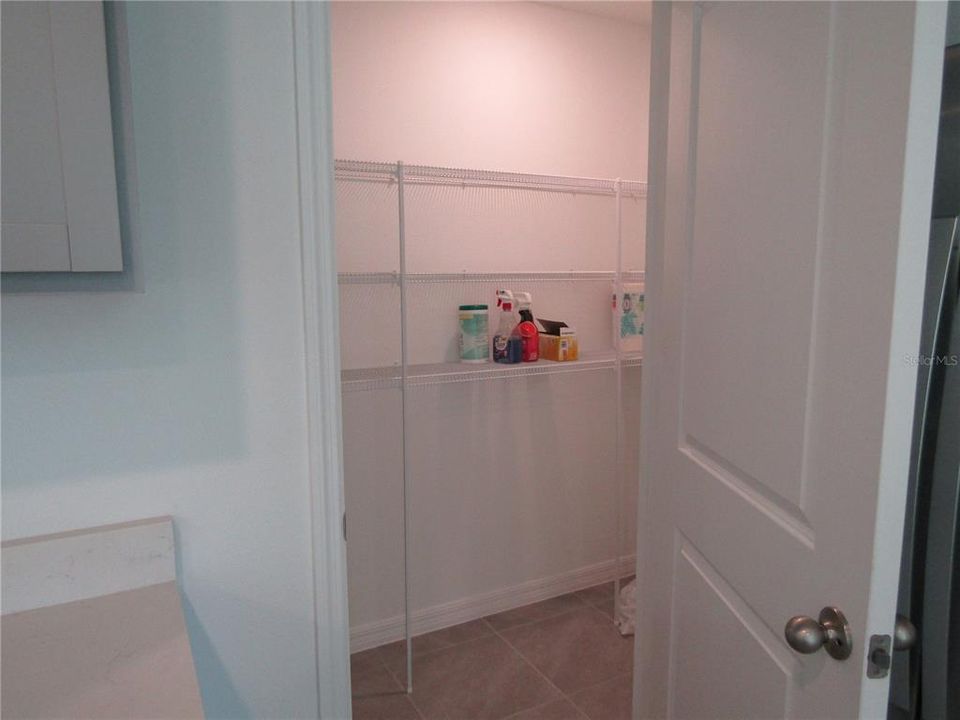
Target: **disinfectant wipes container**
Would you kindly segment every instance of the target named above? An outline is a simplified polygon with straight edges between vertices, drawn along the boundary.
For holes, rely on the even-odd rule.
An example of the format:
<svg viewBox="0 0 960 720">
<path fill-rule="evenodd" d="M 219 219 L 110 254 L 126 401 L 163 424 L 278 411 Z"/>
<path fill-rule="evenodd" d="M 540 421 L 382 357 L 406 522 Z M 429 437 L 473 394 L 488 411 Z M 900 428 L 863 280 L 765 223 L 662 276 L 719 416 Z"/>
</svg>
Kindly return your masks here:
<svg viewBox="0 0 960 720">
<path fill-rule="evenodd" d="M 488 306 L 483 304 L 475 305 L 459 305 L 459 336 L 460 358 L 463 363 L 484 363 L 488 361 L 489 353 L 488 320 Z"/>
</svg>

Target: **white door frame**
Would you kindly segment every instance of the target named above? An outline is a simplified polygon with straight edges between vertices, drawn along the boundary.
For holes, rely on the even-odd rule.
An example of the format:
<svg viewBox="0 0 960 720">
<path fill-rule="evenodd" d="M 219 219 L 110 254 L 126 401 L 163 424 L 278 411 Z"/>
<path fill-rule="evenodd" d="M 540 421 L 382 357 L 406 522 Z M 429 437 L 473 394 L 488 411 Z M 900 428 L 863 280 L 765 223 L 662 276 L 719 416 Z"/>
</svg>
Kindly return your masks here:
<svg viewBox="0 0 960 720">
<path fill-rule="evenodd" d="M 311 511 L 318 715 L 323 720 L 347 720 L 352 716 L 349 662 L 349 628 L 344 510 L 339 339 L 339 307 L 334 231 L 334 195 L 329 18 L 327 2 L 292 2 L 293 20 L 303 285 Z"/>
<path fill-rule="evenodd" d="M 347 720 L 351 715 L 346 557 L 343 521 L 344 507 L 339 342 L 339 315 L 334 233 L 334 196 L 329 15 L 326 2 L 293 2 L 293 22 L 304 305 L 308 430 L 318 707 L 318 716 L 324 720 Z M 896 478 L 886 477 L 882 489 L 886 506 L 897 507 L 901 489 Z M 651 295 L 649 325 L 654 331 L 659 280 L 655 273 L 647 293 Z M 663 116 L 651 114 L 651 137 L 661 138 L 665 131 Z M 662 65 L 666 48 L 654 39 L 652 68 Z M 653 217 L 648 233 L 648 247 L 658 254 L 656 221 Z M 651 171 L 663 160 L 662 153 L 651 143 Z M 644 518 L 645 483 L 640 483 L 638 521 Z M 650 393 L 642 393 L 642 402 L 647 416 Z M 887 433 L 903 429 L 895 422 L 888 426 Z M 659 190 L 651 185 L 651 201 L 655 201 Z M 889 536 L 881 545 L 890 550 L 893 543 Z M 652 86 L 664 82 L 665 78 L 651 77 Z M 654 7 L 655 17 L 670 9 Z M 918 258 L 903 258 L 901 262 L 916 263 Z"/>
</svg>

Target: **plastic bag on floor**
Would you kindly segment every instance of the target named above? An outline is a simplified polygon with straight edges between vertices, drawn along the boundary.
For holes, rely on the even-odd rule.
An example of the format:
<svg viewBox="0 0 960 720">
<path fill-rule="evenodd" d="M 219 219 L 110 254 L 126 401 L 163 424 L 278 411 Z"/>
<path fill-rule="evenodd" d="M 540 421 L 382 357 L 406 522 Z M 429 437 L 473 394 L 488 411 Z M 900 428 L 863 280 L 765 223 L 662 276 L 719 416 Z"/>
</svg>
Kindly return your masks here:
<svg viewBox="0 0 960 720">
<path fill-rule="evenodd" d="M 637 579 L 635 578 L 620 589 L 620 594 L 619 609 L 615 620 L 620 632 L 624 636 L 634 635 L 635 631 L 637 600 Z"/>
</svg>

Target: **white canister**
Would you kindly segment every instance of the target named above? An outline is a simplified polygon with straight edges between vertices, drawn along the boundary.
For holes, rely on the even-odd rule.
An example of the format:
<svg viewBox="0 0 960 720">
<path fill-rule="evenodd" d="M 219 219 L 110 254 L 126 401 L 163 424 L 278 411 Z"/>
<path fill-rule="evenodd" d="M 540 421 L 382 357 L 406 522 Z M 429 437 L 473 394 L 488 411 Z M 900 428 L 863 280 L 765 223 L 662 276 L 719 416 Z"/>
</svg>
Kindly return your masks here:
<svg viewBox="0 0 960 720">
<path fill-rule="evenodd" d="M 488 306 L 484 304 L 459 305 L 459 342 L 461 363 L 487 363 L 489 356 L 488 319 Z"/>
</svg>

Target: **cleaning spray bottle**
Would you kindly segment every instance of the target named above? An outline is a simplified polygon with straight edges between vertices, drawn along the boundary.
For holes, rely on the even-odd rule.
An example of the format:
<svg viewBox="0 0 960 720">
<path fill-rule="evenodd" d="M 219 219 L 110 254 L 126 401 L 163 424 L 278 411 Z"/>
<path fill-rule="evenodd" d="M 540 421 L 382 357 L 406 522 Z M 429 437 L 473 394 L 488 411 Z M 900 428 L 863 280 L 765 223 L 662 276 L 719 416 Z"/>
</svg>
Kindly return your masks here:
<svg viewBox="0 0 960 720">
<path fill-rule="evenodd" d="M 520 337 L 521 344 L 521 358 L 523 362 L 536 362 L 539 358 L 539 331 L 534 321 L 531 309 L 532 297 L 529 292 L 521 292 L 514 294 L 521 321 L 513 332 Z"/>
<path fill-rule="evenodd" d="M 511 364 L 521 362 L 522 356 L 521 337 L 514 332 L 519 323 L 519 319 L 514 311 L 514 295 L 508 290 L 497 290 L 497 304 L 501 309 L 499 324 L 492 342 L 494 362 Z"/>
</svg>

